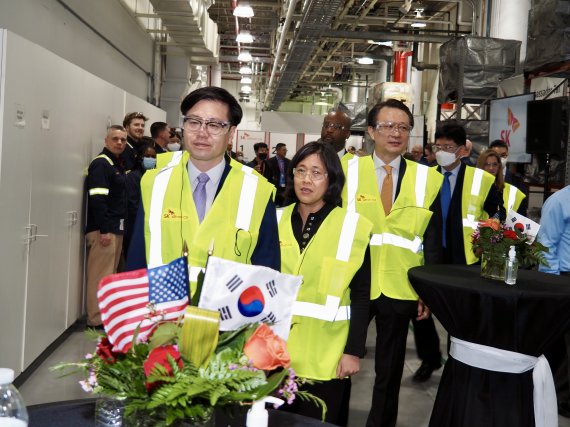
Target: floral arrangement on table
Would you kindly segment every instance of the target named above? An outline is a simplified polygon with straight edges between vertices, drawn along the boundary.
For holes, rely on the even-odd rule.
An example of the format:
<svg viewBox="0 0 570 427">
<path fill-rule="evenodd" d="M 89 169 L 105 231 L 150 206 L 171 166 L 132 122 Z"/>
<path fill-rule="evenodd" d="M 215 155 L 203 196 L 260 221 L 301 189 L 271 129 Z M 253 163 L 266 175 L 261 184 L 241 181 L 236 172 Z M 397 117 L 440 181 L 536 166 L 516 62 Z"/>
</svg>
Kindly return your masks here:
<svg viewBox="0 0 570 427">
<path fill-rule="evenodd" d="M 324 402 L 311 394 L 297 389 L 305 381 L 295 376 L 290 366 L 290 360 L 285 341 L 274 333 L 266 323 L 249 324 L 235 331 L 218 333 L 216 323 L 214 343 L 207 338 L 197 345 L 195 341 L 191 344 L 186 335 L 192 328 L 196 339 L 196 324 L 191 325 L 187 315 L 184 323 L 161 320 L 160 313 L 154 312 L 155 326 L 148 338 L 140 339 L 136 332 L 127 352 L 116 352 L 105 334 L 92 330 L 87 331 L 90 336 L 98 341 L 95 354 L 87 354 L 83 360 L 77 363 L 64 363 L 51 368 L 56 371 L 74 367 L 83 372 L 85 379 L 79 382 L 86 392 L 124 400 L 124 419 L 144 417 L 151 420 L 149 426 L 172 425 L 177 420 L 205 421 L 212 417 L 214 408 L 233 408 L 244 405 L 250 405 L 255 401 L 272 394 L 290 404 L 297 398 L 313 401 L 323 408 L 323 420 L 326 409 Z M 194 306 L 187 309 L 201 310 Z"/>
<path fill-rule="evenodd" d="M 494 278 L 504 278 L 504 273 L 505 259 L 509 252 L 511 246 L 515 246 L 517 258 L 520 266 L 531 267 L 538 265 L 548 265 L 543 252 L 548 252 L 548 248 L 526 234 L 518 227 L 511 228 L 497 219 L 492 218 L 484 221 L 480 221 L 477 228 L 472 235 L 472 243 L 474 252 L 481 257 L 482 274 Z"/>
</svg>

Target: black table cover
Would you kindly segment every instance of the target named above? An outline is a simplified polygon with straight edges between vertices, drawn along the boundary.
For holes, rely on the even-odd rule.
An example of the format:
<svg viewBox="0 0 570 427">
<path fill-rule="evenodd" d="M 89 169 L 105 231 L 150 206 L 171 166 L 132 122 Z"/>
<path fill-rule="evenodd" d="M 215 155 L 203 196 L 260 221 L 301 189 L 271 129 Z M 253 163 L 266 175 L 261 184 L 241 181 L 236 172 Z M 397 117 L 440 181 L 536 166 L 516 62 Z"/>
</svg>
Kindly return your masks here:
<svg viewBox="0 0 570 427">
<path fill-rule="evenodd" d="M 502 282 L 480 277 L 480 266 L 432 265 L 409 269 L 409 278 L 417 293 L 439 320 L 450 335 L 466 341 L 538 357 L 555 342 L 570 325 L 570 281 L 568 277 L 551 275 L 529 270 L 519 270 L 517 284 L 511 287 Z M 533 388 L 532 371 L 519 374 L 495 372 L 472 367 L 449 357 L 443 371 L 429 426 L 434 427 L 534 427 Z"/>
<path fill-rule="evenodd" d="M 65 401 L 29 406 L 28 411 L 30 420 L 29 427 L 91 427 L 95 426 L 94 414 L 96 399 L 84 399 L 80 400 Z M 334 427 L 333 424 L 322 422 L 318 420 L 282 411 L 269 409 L 269 427 L 301 427 L 305 426 L 324 427 Z M 245 427 L 245 415 L 234 419 L 228 417 L 221 412 L 216 411 L 215 427 Z"/>
</svg>

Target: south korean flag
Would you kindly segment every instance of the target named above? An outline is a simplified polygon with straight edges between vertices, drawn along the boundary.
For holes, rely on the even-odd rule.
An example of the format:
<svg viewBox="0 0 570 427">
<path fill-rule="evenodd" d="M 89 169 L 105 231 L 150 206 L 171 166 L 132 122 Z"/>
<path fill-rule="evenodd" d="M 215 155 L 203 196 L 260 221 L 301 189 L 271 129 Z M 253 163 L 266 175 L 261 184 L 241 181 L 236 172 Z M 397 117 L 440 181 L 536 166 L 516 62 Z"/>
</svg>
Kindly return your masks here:
<svg viewBox="0 0 570 427">
<path fill-rule="evenodd" d="M 510 210 L 506 218 L 505 225 L 509 228 L 514 230 L 518 230 L 522 233 L 526 235 L 529 239 L 527 243 L 530 244 L 534 241 L 537 235 L 540 228 L 540 225 L 530 219 L 511 210 Z"/>
<path fill-rule="evenodd" d="M 198 307 L 220 311 L 220 331 L 234 330 L 246 324 L 257 322 L 266 322 L 272 324 L 273 331 L 283 339 L 287 340 L 291 324 L 292 310 L 303 277 L 284 274 L 267 267 L 251 265 L 225 260 L 210 256 L 206 270 Z"/>
</svg>

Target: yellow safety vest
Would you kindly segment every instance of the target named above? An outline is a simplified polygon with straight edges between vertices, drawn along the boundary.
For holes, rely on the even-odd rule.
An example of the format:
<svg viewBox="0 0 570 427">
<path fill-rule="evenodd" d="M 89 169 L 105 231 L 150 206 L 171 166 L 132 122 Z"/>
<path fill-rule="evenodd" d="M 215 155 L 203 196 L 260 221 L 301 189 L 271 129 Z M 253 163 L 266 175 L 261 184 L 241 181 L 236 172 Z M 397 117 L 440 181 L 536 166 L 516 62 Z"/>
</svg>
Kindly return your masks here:
<svg viewBox="0 0 570 427">
<path fill-rule="evenodd" d="M 505 182 L 503 192 L 503 202 L 507 215 L 511 209 L 516 212 L 519 208 L 522 202 L 526 196 L 522 191 L 515 186 Z"/>
<path fill-rule="evenodd" d="M 171 153 L 169 164 L 160 169 L 147 170 L 141 181 L 141 193 L 145 216 L 144 229 L 147 261 L 150 267 L 165 264 L 182 255 L 184 241 L 189 249 L 188 259 L 190 268 L 191 292 L 195 293 L 197 276 L 206 265 L 209 249 L 213 245 L 213 254 L 218 257 L 230 260 L 249 264 L 259 236 L 259 230 L 269 199 L 273 196 L 274 187 L 248 167 L 234 162 L 230 163 L 231 168 L 222 187 L 203 221 L 199 223 L 187 170 L 188 151 Z"/>
<path fill-rule="evenodd" d="M 350 315 L 350 282 L 362 264 L 368 244 L 372 224 L 362 216 L 356 213 L 348 213 L 343 209 L 337 207 L 329 213 L 302 253 L 294 236 L 291 225 L 291 216 L 295 205 L 290 205 L 282 210 L 279 222 L 279 233 L 282 259 L 281 264 L 281 272 L 303 276 L 303 282 L 298 293 L 293 309 L 292 327 L 287 344 L 291 359 L 291 366 L 299 376 L 317 380 L 328 380 L 336 378 L 336 369 L 345 347 L 348 335 Z"/>
<path fill-rule="evenodd" d="M 486 219 L 490 216 L 483 210 L 485 200 L 489 192 L 495 181 L 495 177 L 491 174 L 481 169 L 472 167 L 466 165 L 462 191 L 462 203 L 461 207 L 462 217 L 464 251 L 467 265 L 476 263 L 479 259 L 473 252 L 471 235 L 477 227 L 479 220 Z"/>
<path fill-rule="evenodd" d="M 394 299 L 407 300 L 417 300 L 418 298 L 408 279 L 407 273 L 409 269 L 424 264 L 423 245 L 423 236 L 432 214 L 429 208 L 437 196 L 444 177 L 434 169 L 402 158 L 406 163 L 406 170 L 401 182 L 400 191 L 393 205 L 391 212 L 386 217 L 381 201 L 372 156 L 362 157 L 355 156 L 347 161 L 343 158 L 342 163 L 346 178 L 346 182 L 343 191 L 343 206 L 350 212 L 359 212 L 373 223 L 373 233 L 370 243 L 372 276 L 371 299 L 376 299 L 382 294 Z"/>
</svg>

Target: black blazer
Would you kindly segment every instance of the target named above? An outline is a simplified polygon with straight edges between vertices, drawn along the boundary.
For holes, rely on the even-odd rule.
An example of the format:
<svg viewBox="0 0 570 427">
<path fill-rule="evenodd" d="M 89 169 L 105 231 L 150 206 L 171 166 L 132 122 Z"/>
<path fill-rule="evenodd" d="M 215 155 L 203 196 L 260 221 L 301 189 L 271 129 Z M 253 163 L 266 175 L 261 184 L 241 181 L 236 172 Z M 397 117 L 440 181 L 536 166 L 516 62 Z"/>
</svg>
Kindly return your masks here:
<svg viewBox="0 0 570 427">
<path fill-rule="evenodd" d="M 463 162 L 459 171 L 453 193 L 451 199 L 446 222 L 446 240 L 447 246 L 444 250 L 444 263 L 465 265 L 466 261 L 464 249 L 463 230 L 463 221 L 461 209 L 464 180 L 466 165 Z M 491 217 L 498 213 L 501 220 L 505 219 L 506 215 L 501 196 L 493 184 L 484 202 L 483 210 Z M 439 166 L 438 171 L 442 172 Z"/>
<path fill-rule="evenodd" d="M 284 190 L 284 187 L 279 188 L 280 172 L 277 156 L 275 156 L 265 161 L 266 164 L 264 172 L 264 177 L 277 188 L 278 192 Z M 287 180 L 288 172 L 291 160 L 285 157 L 285 176 Z"/>
</svg>

